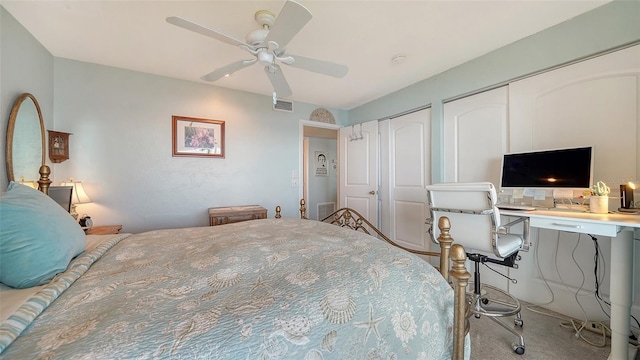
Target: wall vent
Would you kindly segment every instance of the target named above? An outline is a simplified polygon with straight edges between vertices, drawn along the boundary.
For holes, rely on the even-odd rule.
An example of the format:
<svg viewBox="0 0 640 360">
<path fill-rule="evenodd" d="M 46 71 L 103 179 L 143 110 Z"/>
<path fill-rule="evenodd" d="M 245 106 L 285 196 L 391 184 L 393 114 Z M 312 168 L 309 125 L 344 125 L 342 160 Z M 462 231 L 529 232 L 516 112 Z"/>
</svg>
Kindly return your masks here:
<svg viewBox="0 0 640 360">
<path fill-rule="evenodd" d="M 318 203 L 317 206 L 318 219 L 316 220 L 321 220 L 325 218 L 335 211 L 335 202 L 329 202 L 327 203 Z"/>
<path fill-rule="evenodd" d="M 273 110 L 278 111 L 292 112 L 293 110 L 293 102 L 288 100 L 277 100 L 275 104 L 273 104 Z"/>
</svg>

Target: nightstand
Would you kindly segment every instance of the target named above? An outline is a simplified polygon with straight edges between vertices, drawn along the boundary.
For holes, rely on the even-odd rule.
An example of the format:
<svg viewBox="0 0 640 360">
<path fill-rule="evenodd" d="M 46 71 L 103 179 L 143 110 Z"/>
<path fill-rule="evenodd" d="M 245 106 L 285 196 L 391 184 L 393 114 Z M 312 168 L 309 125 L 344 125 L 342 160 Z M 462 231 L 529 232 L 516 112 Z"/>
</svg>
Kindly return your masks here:
<svg viewBox="0 0 640 360">
<path fill-rule="evenodd" d="M 122 227 L 122 225 L 110 225 L 106 226 L 95 226 L 85 231 L 86 235 L 101 235 L 118 234 Z"/>
</svg>

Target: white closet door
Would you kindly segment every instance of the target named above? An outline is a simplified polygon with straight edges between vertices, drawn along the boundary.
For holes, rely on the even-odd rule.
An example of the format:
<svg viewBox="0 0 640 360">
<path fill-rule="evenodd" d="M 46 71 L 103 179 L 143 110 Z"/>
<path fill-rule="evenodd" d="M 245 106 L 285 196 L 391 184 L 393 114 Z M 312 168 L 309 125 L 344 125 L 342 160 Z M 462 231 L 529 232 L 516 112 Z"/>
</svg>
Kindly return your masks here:
<svg viewBox="0 0 640 360">
<path fill-rule="evenodd" d="M 594 164 L 595 168 L 594 180 L 602 180 L 613 185 L 640 178 L 640 149 L 637 145 L 639 140 L 638 79 L 640 72 L 640 46 L 635 46 L 512 83 L 509 97 L 511 133 L 511 148 L 515 151 L 522 151 L 583 146 L 594 146 L 595 158 Z"/>
<path fill-rule="evenodd" d="M 339 156 L 340 160 L 339 187 L 339 207 L 349 207 L 357 211 L 378 228 L 378 121 L 371 121 L 366 123 L 340 129 L 339 138 Z"/>
<path fill-rule="evenodd" d="M 430 155 L 431 133 L 431 109 L 425 109 L 384 121 L 381 125 L 381 138 L 388 139 L 388 176 L 383 175 L 383 180 L 389 185 L 385 187 L 388 191 L 388 206 L 383 206 L 384 210 L 388 208 L 389 228 L 384 230 L 389 237 L 400 244 L 413 249 L 430 250 L 432 245 L 425 222 L 428 217 L 428 210 L 425 186 L 430 183 L 431 175 Z M 381 157 L 386 155 L 383 149 Z M 383 218 L 387 212 L 383 211 Z"/>
<path fill-rule="evenodd" d="M 461 182 L 490 181 L 499 188 L 501 159 L 503 154 L 508 151 L 508 91 L 506 86 L 449 102 L 444 105 L 444 182 Z"/>
<path fill-rule="evenodd" d="M 444 154 L 445 182 L 468 182 L 487 181 L 492 182 L 498 189 L 500 181 L 500 170 L 502 155 L 508 151 L 508 90 L 506 86 L 449 102 L 444 105 Z M 509 290 L 509 284 L 506 278 L 483 268 L 482 275 L 482 282 L 505 290 Z M 510 269 L 502 266 L 491 265 L 502 274 L 510 274 Z M 451 232 L 455 242 L 456 224 L 452 224 Z M 472 271 L 471 265 L 467 261 L 468 271 Z"/>
<path fill-rule="evenodd" d="M 582 146 L 594 146 L 594 181 L 602 180 L 608 183 L 612 190 L 609 208 L 615 210 L 619 206 L 618 185 L 630 180 L 638 181 L 640 177 L 640 152 L 639 141 L 640 103 L 640 46 L 635 46 L 511 83 L 509 93 L 511 151 L 523 151 Z M 554 302 L 544 307 L 578 318 L 584 317 L 582 308 L 591 321 L 604 320 L 606 316 L 593 296 L 580 296 L 581 308 L 577 308 L 575 294 L 580 288 L 582 295 L 595 290 L 595 277 L 592 270 L 594 249 L 591 238 L 573 233 L 532 229 L 535 247 L 528 253 L 522 253 L 522 259 L 514 275 L 521 281 L 511 287 L 511 293 L 524 300 L 536 303 L 547 303 L 552 297 Z M 610 272 L 610 239 L 599 236 L 600 256 L 604 259 L 599 268 L 605 273 Z M 637 308 L 640 297 L 640 278 L 636 278 L 634 288 L 635 300 L 633 307 Z M 609 281 L 600 282 L 600 292 L 606 297 L 609 292 Z M 640 264 L 636 260 L 635 273 L 640 273 Z M 636 259 L 640 249 L 636 246 Z"/>
</svg>

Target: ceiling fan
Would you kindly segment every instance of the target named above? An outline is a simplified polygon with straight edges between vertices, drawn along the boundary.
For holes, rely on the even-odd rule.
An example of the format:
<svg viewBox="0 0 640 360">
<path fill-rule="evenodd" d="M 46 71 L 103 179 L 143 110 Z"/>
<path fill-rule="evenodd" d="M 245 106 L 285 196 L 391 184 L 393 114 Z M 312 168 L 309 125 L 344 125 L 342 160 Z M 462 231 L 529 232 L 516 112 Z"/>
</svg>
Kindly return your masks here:
<svg viewBox="0 0 640 360">
<path fill-rule="evenodd" d="M 177 16 L 167 17 L 166 22 L 238 47 L 252 54 L 254 58 L 243 60 L 229 64 L 201 77 L 202 80 L 213 82 L 251 65 L 257 62 L 263 65 L 266 73 L 276 93 L 280 96 L 286 97 L 293 94 L 278 63 L 284 64 L 306 70 L 339 78 L 344 77 L 348 70 L 346 66 L 330 62 L 285 53 L 285 48 L 291 40 L 304 26 L 313 17 L 309 10 L 295 1 L 288 0 L 281 10 L 277 18 L 273 13 L 267 10 L 260 10 L 255 13 L 255 19 L 261 28 L 250 32 L 246 35 L 246 43 L 212 29 L 207 28 Z"/>
</svg>

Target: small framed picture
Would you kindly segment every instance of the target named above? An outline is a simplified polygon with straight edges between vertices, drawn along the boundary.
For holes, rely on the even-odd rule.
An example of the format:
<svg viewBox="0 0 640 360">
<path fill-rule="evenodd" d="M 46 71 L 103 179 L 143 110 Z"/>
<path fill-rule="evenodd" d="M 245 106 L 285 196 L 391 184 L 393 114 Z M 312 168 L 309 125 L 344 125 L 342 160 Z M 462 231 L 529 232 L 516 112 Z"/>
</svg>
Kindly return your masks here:
<svg viewBox="0 0 640 360">
<path fill-rule="evenodd" d="M 224 150 L 225 138 L 224 134 L 225 128 L 225 122 L 221 120 L 216 120 L 197 118 L 178 116 L 172 116 L 173 156 L 207 157 L 224 158 Z"/>
<path fill-rule="evenodd" d="M 328 176 L 327 157 L 327 153 L 323 151 L 316 151 L 314 156 L 315 160 L 315 176 Z"/>
</svg>

